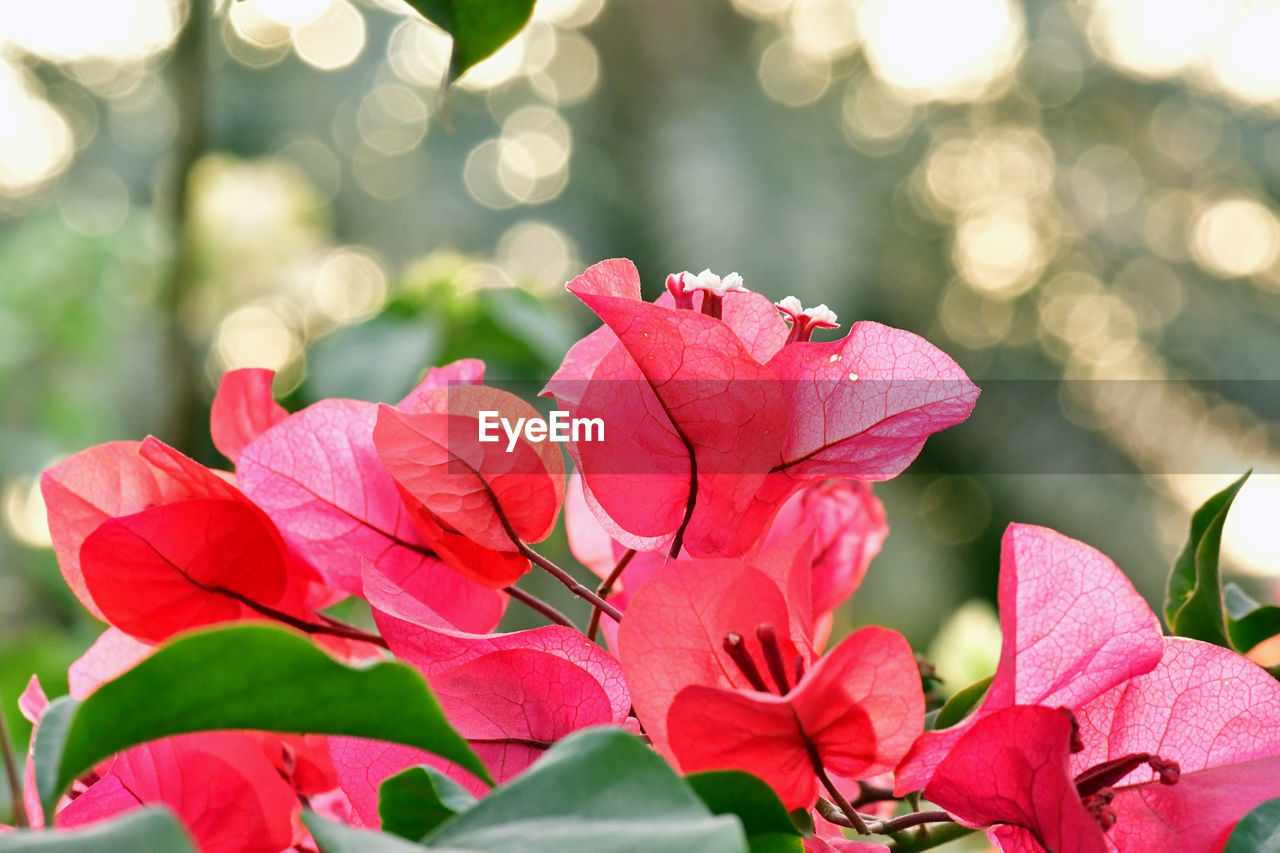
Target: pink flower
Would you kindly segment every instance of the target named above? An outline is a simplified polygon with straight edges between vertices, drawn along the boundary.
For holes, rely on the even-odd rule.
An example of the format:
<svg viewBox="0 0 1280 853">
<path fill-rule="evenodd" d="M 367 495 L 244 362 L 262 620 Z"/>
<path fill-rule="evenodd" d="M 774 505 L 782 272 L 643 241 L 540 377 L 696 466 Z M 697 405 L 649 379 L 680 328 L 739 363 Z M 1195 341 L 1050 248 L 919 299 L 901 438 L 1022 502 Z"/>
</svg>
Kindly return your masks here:
<svg viewBox="0 0 1280 853">
<path fill-rule="evenodd" d="M 460 573 L 438 554 L 422 528 L 435 529 L 435 520 L 415 506 L 407 505 L 395 480 L 380 461 L 373 437 L 379 411 L 376 403 L 326 398 L 283 419 L 245 445 L 237 457 L 237 476 L 241 489 L 276 523 L 293 553 L 315 569 L 330 590 L 360 595 L 362 588 L 361 562 L 370 561 L 391 577 L 414 578 L 433 591 L 433 606 L 455 624 L 477 632 L 493 629 L 506 607 L 505 595 Z M 413 411 L 421 399 L 454 383 L 478 382 L 483 366 L 470 360 L 429 371 L 422 383 L 399 404 L 403 412 Z M 528 561 L 511 554 L 517 575 L 525 570 Z M 475 554 L 488 554 L 478 546 L 471 546 Z"/>
<path fill-rule="evenodd" d="M 637 713 L 655 747 L 686 772 L 715 769 L 742 769 L 764 778 L 789 808 L 812 806 L 818 794 L 819 768 L 855 781 L 890 770 L 923 728 L 923 695 L 911 650 L 899 634 L 880 628 L 865 628 L 848 637 L 826 656 L 819 658 L 813 647 L 807 547 L 786 550 L 786 556 L 755 564 L 734 559 L 667 561 L 645 584 L 630 603 L 619 637 L 622 665 Z"/>
<path fill-rule="evenodd" d="M 212 471 L 152 437 L 142 442 L 114 442 L 84 450 L 45 472 L 42 483 L 54 545 L 67 583 L 90 612 L 140 640 L 153 643 L 189 627 L 260 616 L 257 605 L 300 618 L 307 612 L 307 598 L 317 578 L 306 565 L 294 560 L 273 521 L 220 472 Z"/>
<path fill-rule="evenodd" d="M 813 328 L 833 325 L 829 311 L 806 312 L 786 301 L 793 330 L 766 298 L 744 289 L 738 276 L 715 280 L 710 274 L 668 277 L 668 291 L 654 305 L 641 300 L 638 273 L 628 260 L 611 260 L 593 266 L 567 285 L 606 325 L 574 346 L 545 390 L 576 417 L 601 417 L 607 424 L 604 441 L 570 443 L 569 448 L 583 474 L 587 502 L 611 536 L 629 549 L 686 551 L 696 557 L 744 555 L 756 544 L 780 505 L 802 485 L 836 476 L 875 481 L 897 475 L 918 453 L 928 435 L 965 419 L 978 392 L 956 364 L 918 336 L 872 323 L 858 323 L 838 342 L 809 341 Z"/>
<path fill-rule="evenodd" d="M 1006 853 L 1041 850 L 1129 852 L 1176 849 L 1196 853 L 1218 849 L 1238 819 L 1259 803 L 1280 795 L 1280 684 L 1262 669 L 1232 651 L 1190 639 L 1169 638 L 1157 668 L 1111 687 L 1075 712 L 1040 706 L 1013 706 L 989 715 L 972 725 L 938 767 L 924 794 L 969 826 L 992 826 L 991 839 Z"/>
<path fill-rule="evenodd" d="M 861 583 L 871 561 L 879 551 L 889 531 L 883 506 L 873 494 L 870 483 L 844 479 L 815 482 L 799 491 L 784 503 L 773 520 L 761 547 L 768 548 L 776 545 L 791 532 L 807 528 L 813 530 L 812 594 L 816 636 L 822 646 L 830 634 L 833 612 L 851 596 Z"/>
<path fill-rule="evenodd" d="M 451 724 L 468 740 L 499 783 L 524 770 L 557 740 L 584 726 L 604 724 L 622 725 L 627 719 L 631 703 L 617 660 L 575 630 L 556 625 L 504 634 L 470 634 L 453 627 L 412 591 L 367 564 L 364 590 L 379 628 L 397 658 L 418 668 L 429 682 Z M 378 785 L 389 776 L 416 764 L 430 764 L 448 773 L 479 796 L 487 789 L 467 772 L 428 753 L 408 747 L 352 738 L 330 738 L 330 751 L 343 792 L 349 797 L 355 821 L 363 825 L 378 826 Z"/>
<path fill-rule="evenodd" d="M 970 728 L 987 715 L 1014 705 L 1042 705 L 1077 710 L 1112 687 L 1155 668 L 1163 652 L 1159 622 L 1130 582 L 1108 558 L 1089 546 L 1046 528 L 1016 524 L 1009 526 L 1003 540 L 998 596 L 1004 636 L 1000 662 L 984 701 L 962 722 L 948 729 L 924 733 L 898 768 L 895 789 L 899 795 L 925 787 L 939 764 Z"/>
<path fill-rule="evenodd" d="M 860 584 L 873 557 L 877 554 L 888 532 L 883 506 L 872 492 L 870 483 L 840 479 L 814 482 L 794 494 L 782 506 L 762 540 L 751 553 L 758 556 L 779 547 L 793 547 L 796 534 L 811 533 L 813 537 L 812 589 L 815 645 L 821 650 L 829 637 L 835 609 L 845 602 Z M 588 505 L 578 472 L 570 476 L 565 502 L 565 521 L 569 544 L 576 558 L 602 579 L 609 577 L 626 552 L 626 548 L 608 534 Z M 639 552 L 628 559 L 608 598 L 623 613 L 637 590 L 665 561 L 661 554 Z M 611 648 L 617 648 L 617 625 L 610 620 L 601 624 Z"/>
</svg>

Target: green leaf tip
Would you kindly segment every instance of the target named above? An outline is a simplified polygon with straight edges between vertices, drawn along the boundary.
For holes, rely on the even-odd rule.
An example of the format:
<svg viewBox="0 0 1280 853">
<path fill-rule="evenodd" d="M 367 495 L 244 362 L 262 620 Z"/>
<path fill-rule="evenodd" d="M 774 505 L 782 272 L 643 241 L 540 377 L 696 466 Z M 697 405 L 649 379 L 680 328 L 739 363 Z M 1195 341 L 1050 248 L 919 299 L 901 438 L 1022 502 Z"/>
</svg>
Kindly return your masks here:
<svg viewBox="0 0 1280 853">
<path fill-rule="evenodd" d="M 1230 648 L 1219 571 L 1219 556 L 1223 526 L 1234 499 L 1252 472 L 1248 471 L 1232 484 L 1210 498 L 1193 514 L 1187 543 L 1175 561 L 1168 579 L 1164 616 L 1169 630 L 1175 635 L 1188 637 Z"/>
</svg>

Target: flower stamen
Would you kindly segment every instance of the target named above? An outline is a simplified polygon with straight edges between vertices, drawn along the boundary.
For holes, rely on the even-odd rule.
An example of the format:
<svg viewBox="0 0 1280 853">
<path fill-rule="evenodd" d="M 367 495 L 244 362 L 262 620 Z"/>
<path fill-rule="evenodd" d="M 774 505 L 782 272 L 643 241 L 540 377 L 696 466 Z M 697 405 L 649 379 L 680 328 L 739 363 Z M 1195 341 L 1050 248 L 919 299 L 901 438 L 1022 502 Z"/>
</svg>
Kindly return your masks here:
<svg viewBox="0 0 1280 853">
<path fill-rule="evenodd" d="M 703 300 L 701 306 L 702 313 L 717 319 L 722 318 L 723 299 L 726 294 L 732 292 L 747 292 L 740 274 L 733 272 L 722 278 L 705 268 L 701 273 L 695 275 L 687 271 L 681 274 L 681 282 L 685 292 L 703 291 Z"/>
<path fill-rule="evenodd" d="M 791 689 L 789 684 L 776 629 L 771 623 L 763 623 L 757 627 L 756 633 L 767 667 L 780 695 L 786 695 Z"/>
<path fill-rule="evenodd" d="M 838 328 L 837 317 L 824 303 L 809 309 L 804 309 L 796 297 L 789 296 L 775 304 L 775 308 L 785 315 L 791 321 L 791 330 L 785 344 L 796 342 L 806 342 L 810 340 L 814 329 L 821 328 Z"/>
<path fill-rule="evenodd" d="M 734 632 L 730 632 L 725 635 L 722 646 L 731 659 L 753 688 L 761 692 L 769 692 L 765 683 L 749 652 L 745 647 L 742 636 Z"/>
<path fill-rule="evenodd" d="M 1135 753 L 1099 764 L 1080 773 L 1075 779 L 1076 788 L 1082 803 L 1104 832 L 1113 827 L 1118 817 L 1111 805 L 1117 793 L 1113 786 L 1135 769 L 1145 764 L 1158 774 L 1160 783 L 1166 785 L 1175 785 L 1180 776 L 1180 768 L 1177 762 L 1147 753 Z"/>
</svg>

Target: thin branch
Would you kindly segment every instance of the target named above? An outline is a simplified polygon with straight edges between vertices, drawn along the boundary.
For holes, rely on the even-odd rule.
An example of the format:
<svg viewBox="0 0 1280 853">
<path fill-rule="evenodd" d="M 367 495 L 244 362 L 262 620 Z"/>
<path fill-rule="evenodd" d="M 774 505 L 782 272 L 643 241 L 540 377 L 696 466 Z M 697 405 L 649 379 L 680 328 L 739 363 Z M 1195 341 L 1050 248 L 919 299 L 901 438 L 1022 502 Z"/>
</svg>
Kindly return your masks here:
<svg viewBox="0 0 1280 853">
<path fill-rule="evenodd" d="M 635 549 L 628 549 L 618 561 L 609 575 L 601 584 L 596 591 L 602 600 L 607 598 L 612 592 L 614 586 L 629 563 L 637 553 Z M 598 630 L 602 611 L 598 608 L 594 608 L 591 617 L 586 635 L 589 640 L 595 641 Z"/>
<path fill-rule="evenodd" d="M 816 809 L 822 817 L 830 822 L 843 827 L 857 829 L 851 820 L 848 813 L 835 803 L 820 796 L 816 804 Z M 854 811 L 864 826 L 869 826 L 868 821 L 874 820 L 868 816 L 863 815 Z M 866 834 L 870 834 L 870 830 L 858 830 Z"/>
<path fill-rule="evenodd" d="M 920 827 L 920 833 L 913 837 L 909 836 L 893 837 L 893 850 L 912 851 L 924 850 L 971 833 L 973 830 L 955 823 L 947 813 L 942 811 L 925 811 L 912 813 L 886 821 L 870 819 L 863 815 L 859 815 L 870 834 L 894 836 L 914 827 Z M 856 829 L 842 809 L 826 799 L 818 798 L 817 811 L 827 820 L 838 825 Z M 926 824 L 942 824 L 942 827 L 926 835 Z"/>
<path fill-rule="evenodd" d="M 828 819 L 854 829 L 861 834 L 871 834 L 866 823 L 848 800 L 838 789 L 827 774 L 819 756 L 816 746 L 808 736 L 801 729 L 806 749 L 815 772 L 825 788 L 839 808 L 839 812 L 848 822 L 836 821 L 829 817 Z M 821 798 L 818 803 L 821 807 Z"/>
<path fill-rule="evenodd" d="M 570 574 L 550 560 L 534 550 L 522 540 L 503 510 L 502 505 L 490 484 L 481 473 L 467 462 L 455 456 L 453 458 L 465 465 L 474 475 L 495 510 L 495 514 L 508 538 L 522 555 L 552 575 L 576 596 L 585 600 L 602 610 L 616 621 L 621 622 L 621 613 L 575 579 Z"/>
<path fill-rule="evenodd" d="M 621 621 L 622 613 L 602 599 L 594 592 L 580 583 L 563 569 L 519 540 L 515 540 L 520 553 L 557 579 L 576 596 L 585 600 L 608 615 L 617 622 Z"/>
<path fill-rule="evenodd" d="M 226 595 L 238 601 L 258 613 L 268 618 L 288 625 L 306 633 L 328 635 L 367 643 L 379 646 L 385 649 L 389 648 L 387 641 L 379 635 L 370 633 L 327 616 L 321 616 L 325 621 L 320 623 L 312 622 L 275 609 L 232 590 L 221 587 L 205 587 L 205 589 Z"/>
<path fill-rule="evenodd" d="M 873 785 L 865 782 L 859 782 L 859 796 L 851 803 L 856 807 L 874 803 L 899 799 L 893 795 L 892 789 Z"/>
<path fill-rule="evenodd" d="M 512 585 L 503 590 L 514 599 L 536 611 L 553 622 L 576 630 L 577 626 L 565 615 L 550 604 L 526 591 Z"/>
<path fill-rule="evenodd" d="M 6 720 L 4 716 L 2 703 L 0 703 L 0 750 L 3 754 L 3 760 L 11 797 L 12 815 L 15 827 L 22 828 L 28 827 L 29 823 L 25 808 L 22 784 L 23 775 L 20 771 L 17 762 Z"/>
<path fill-rule="evenodd" d="M 868 824 L 868 828 L 875 834 L 893 834 L 912 827 L 935 823 L 949 823 L 953 822 L 950 816 L 943 810 L 916 812 L 886 821 L 880 821 Z"/>
<path fill-rule="evenodd" d="M 976 830 L 953 823 L 944 823 L 936 826 L 929 832 L 927 836 L 923 834 L 924 826 L 914 837 L 909 833 L 895 836 L 890 843 L 890 849 L 898 853 L 915 853 L 933 848 L 957 839 L 973 834 Z"/>
</svg>

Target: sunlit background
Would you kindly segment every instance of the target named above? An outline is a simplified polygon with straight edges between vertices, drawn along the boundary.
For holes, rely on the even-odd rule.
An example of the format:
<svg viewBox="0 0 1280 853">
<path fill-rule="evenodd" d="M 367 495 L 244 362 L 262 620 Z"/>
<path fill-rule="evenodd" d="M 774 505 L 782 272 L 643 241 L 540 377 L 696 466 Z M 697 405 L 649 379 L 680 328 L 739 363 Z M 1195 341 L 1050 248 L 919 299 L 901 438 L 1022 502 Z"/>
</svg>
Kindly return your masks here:
<svg viewBox="0 0 1280 853">
<path fill-rule="evenodd" d="M 1259 597 L 1274 597 L 1280 573 L 1280 215 L 1280 3 L 1275 0 L 540 0 L 527 30 L 442 95 L 448 38 L 396 0 L 248 0 L 193 6 L 179 0 L 48 0 L 0 5 L 0 688 L 6 707 L 33 669 L 52 685 L 98 630 L 65 590 L 54 563 L 36 482 L 44 466 L 93 442 L 155 433 L 212 464 L 219 461 L 207 437 L 207 408 L 221 371 L 250 364 L 279 370 L 277 392 L 295 407 L 327 395 L 395 399 L 429 363 L 478 354 L 498 377 L 544 379 L 591 319 L 559 287 L 590 261 L 621 254 L 635 259 L 653 293 L 669 270 L 737 270 L 753 290 L 832 305 L 844 322 L 869 318 L 918 331 L 951 353 L 988 392 L 971 424 L 937 438 L 909 475 L 879 488 L 894 532 L 844 621 L 888 623 L 928 649 L 947 613 L 970 601 L 932 646 L 953 689 L 990 663 L 992 599 L 1001 530 L 1012 520 L 1047 524 L 1100 547 L 1156 602 L 1193 508 L 1248 467 L 1258 472 L 1238 500 L 1225 539 L 1230 572 Z"/>
</svg>

